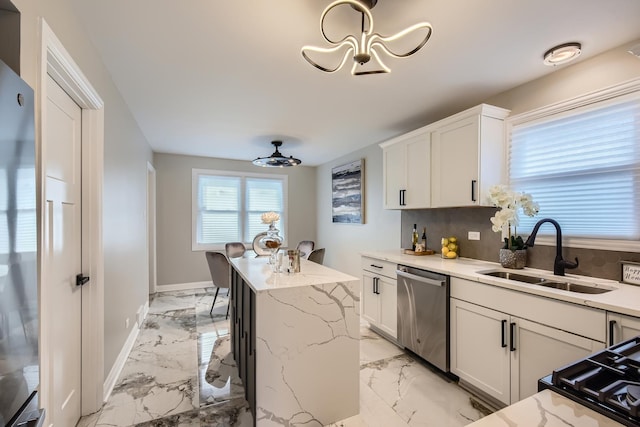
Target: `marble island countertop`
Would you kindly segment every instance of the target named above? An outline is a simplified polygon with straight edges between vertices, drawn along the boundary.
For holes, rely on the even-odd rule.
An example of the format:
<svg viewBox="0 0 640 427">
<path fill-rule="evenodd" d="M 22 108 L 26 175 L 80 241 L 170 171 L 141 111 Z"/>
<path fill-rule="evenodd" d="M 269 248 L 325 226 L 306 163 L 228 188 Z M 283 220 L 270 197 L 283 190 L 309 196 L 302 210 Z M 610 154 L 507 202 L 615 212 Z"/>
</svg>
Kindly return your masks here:
<svg viewBox="0 0 640 427">
<path fill-rule="evenodd" d="M 586 427 L 623 427 L 623 425 L 607 417 L 549 390 L 545 390 L 487 416 L 467 426 L 468 427 L 562 427 L 573 426 Z"/>
<path fill-rule="evenodd" d="M 480 272 L 495 269 L 502 269 L 498 263 L 466 258 L 444 259 L 437 254 L 428 256 L 417 256 L 404 254 L 401 250 L 384 250 L 382 251 L 364 251 L 361 255 L 449 275 L 461 278 L 559 300 L 611 311 L 632 316 L 640 317 L 640 287 L 609 280 L 571 274 L 567 273 L 565 277 L 603 287 L 614 288 L 612 291 L 600 294 L 589 294 L 567 291 L 514 281 L 485 275 Z M 508 271 L 553 277 L 553 272 L 549 271 L 530 268 Z"/>
<path fill-rule="evenodd" d="M 255 426 L 268 427 L 284 425 L 318 427 L 358 414 L 359 390 L 359 325 L 360 287 L 359 279 L 302 258 L 299 274 L 273 273 L 267 257 L 231 258 L 232 271 L 231 292 L 232 321 L 231 339 L 241 378 L 245 384 L 247 400 L 254 413 Z"/>
<path fill-rule="evenodd" d="M 286 272 L 278 273 L 273 272 L 271 267 L 268 263 L 269 257 L 259 257 L 257 258 L 235 258 L 230 260 L 232 265 L 255 292 L 259 292 L 287 288 L 291 288 L 322 285 L 332 283 L 336 283 L 358 281 L 359 279 L 316 263 L 303 259 L 300 260 L 301 263 L 300 272 L 291 274 Z"/>
</svg>

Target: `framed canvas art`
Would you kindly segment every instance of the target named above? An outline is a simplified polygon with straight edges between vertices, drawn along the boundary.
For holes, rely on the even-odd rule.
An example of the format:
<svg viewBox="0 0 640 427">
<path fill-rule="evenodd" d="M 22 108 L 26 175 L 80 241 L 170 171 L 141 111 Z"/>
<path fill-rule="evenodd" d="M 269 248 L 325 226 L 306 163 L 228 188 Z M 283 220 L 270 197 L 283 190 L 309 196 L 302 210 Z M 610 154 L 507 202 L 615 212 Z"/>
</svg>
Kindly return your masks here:
<svg viewBox="0 0 640 427">
<path fill-rule="evenodd" d="M 353 162 L 332 168 L 332 223 L 338 223 L 364 224 L 364 158 Z"/>
</svg>

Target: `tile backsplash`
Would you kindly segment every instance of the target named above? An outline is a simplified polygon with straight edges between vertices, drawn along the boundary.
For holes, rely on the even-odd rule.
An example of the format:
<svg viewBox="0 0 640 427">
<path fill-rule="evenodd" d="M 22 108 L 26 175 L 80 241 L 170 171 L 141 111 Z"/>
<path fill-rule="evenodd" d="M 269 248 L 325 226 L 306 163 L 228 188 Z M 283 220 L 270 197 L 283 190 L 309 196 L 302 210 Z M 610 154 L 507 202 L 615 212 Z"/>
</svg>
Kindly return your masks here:
<svg viewBox="0 0 640 427">
<path fill-rule="evenodd" d="M 403 210 L 401 214 L 401 244 L 403 248 L 411 248 L 411 233 L 413 224 L 417 224 L 420 237 L 424 226 L 427 228 L 427 247 L 439 253 L 441 237 L 457 236 L 460 246 L 460 256 L 488 261 L 497 262 L 499 250 L 502 246 L 501 234 L 492 232 L 490 218 L 495 214 L 496 208 L 476 207 L 467 208 L 447 208 L 416 210 Z M 576 256 L 579 260 L 580 264 L 578 268 L 566 272 L 587 276 L 604 278 L 614 280 L 620 280 L 620 260 L 626 260 L 640 262 L 640 253 L 563 247 L 563 259 L 573 261 Z M 546 246 L 538 244 L 527 250 L 527 266 L 552 271 L 556 250 L 555 246 Z M 480 232 L 480 241 L 468 240 L 468 231 Z"/>
</svg>

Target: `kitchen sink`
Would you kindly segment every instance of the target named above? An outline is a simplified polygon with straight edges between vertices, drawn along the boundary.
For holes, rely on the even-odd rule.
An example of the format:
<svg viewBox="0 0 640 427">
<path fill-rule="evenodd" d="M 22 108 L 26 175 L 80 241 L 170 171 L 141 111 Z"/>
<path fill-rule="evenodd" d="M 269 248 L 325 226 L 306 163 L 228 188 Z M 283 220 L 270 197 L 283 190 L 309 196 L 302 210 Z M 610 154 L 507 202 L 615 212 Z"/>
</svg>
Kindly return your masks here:
<svg viewBox="0 0 640 427">
<path fill-rule="evenodd" d="M 533 284 L 539 284 L 546 281 L 547 279 L 540 277 L 533 276 L 516 273 L 504 271 L 492 271 L 488 272 L 483 272 L 480 274 L 511 280 Z"/>
<path fill-rule="evenodd" d="M 579 283 L 565 278 L 561 276 L 556 276 L 552 278 L 547 277 L 523 274 L 500 270 L 480 272 L 480 274 L 510 280 L 547 287 L 572 292 L 590 294 L 599 294 L 609 292 L 615 289 L 610 287 L 600 286 L 593 284 Z"/>
<path fill-rule="evenodd" d="M 614 289 L 579 284 L 566 281 L 558 282 L 560 281 L 546 281 L 538 284 L 547 287 L 568 291 L 581 293 L 594 294 L 599 294 L 608 292 Z"/>
</svg>

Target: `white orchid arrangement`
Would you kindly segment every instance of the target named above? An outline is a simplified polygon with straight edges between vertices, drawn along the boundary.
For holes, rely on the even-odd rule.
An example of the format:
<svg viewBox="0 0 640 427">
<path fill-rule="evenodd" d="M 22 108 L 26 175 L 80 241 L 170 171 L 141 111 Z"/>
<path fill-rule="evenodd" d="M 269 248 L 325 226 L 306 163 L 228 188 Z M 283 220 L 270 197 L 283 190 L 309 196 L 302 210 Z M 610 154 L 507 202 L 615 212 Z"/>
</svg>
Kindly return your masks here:
<svg viewBox="0 0 640 427">
<path fill-rule="evenodd" d="M 270 224 L 275 222 L 279 220 L 281 216 L 277 213 L 272 211 L 270 212 L 266 212 L 261 215 L 261 219 L 263 224 Z"/>
<path fill-rule="evenodd" d="M 506 226 L 508 229 L 508 237 L 504 237 L 505 243 L 504 248 L 513 250 L 520 249 L 525 249 L 525 244 L 521 236 L 517 236 L 516 228 L 519 221 L 519 209 L 526 215 L 532 217 L 536 215 L 539 211 L 539 207 L 538 203 L 534 202 L 532 197 L 529 193 L 511 191 L 505 185 L 494 185 L 489 190 L 489 197 L 491 201 L 496 207 L 500 208 L 491 219 L 493 232 L 502 232 Z"/>
</svg>

